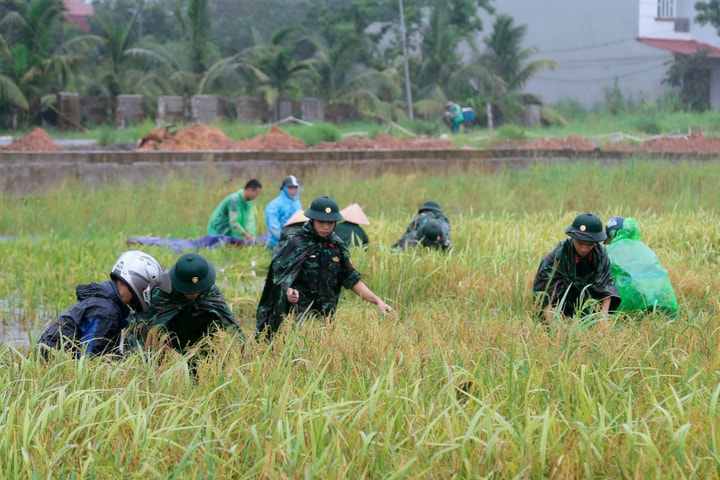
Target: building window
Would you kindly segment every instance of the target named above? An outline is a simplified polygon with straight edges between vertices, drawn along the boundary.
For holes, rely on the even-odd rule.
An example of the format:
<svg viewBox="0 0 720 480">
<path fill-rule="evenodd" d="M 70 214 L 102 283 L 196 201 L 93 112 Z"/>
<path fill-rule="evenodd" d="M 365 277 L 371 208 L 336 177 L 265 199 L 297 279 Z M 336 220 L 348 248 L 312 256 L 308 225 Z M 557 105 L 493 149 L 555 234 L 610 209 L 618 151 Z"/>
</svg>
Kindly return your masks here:
<svg viewBox="0 0 720 480">
<path fill-rule="evenodd" d="M 660 18 L 675 18 L 676 14 L 676 4 L 675 0 L 658 0 L 658 4 L 657 17 Z"/>
</svg>

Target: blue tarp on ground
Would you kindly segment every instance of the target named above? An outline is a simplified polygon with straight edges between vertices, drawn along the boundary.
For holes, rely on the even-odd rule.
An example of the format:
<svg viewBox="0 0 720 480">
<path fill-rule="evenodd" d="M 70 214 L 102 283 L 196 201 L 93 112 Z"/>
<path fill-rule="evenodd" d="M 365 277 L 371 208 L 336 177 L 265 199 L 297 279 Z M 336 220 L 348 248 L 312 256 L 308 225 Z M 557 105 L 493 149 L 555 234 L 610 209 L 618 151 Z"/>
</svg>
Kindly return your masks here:
<svg viewBox="0 0 720 480">
<path fill-rule="evenodd" d="M 132 237 L 127 239 L 127 244 L 156 245 L 165 247 L 170 249 L 177 253 L 181 253 L 185 250 L 198 250 L 203 248 L 212 249 L 222 247 L 227 245 L 232 246 L 266 245 L 269 237 L 268 233 L 259 236 L 254 240 L 247 240 L 243 238 L 221 235 L 210 235 L 201 237 L 195 240 L 176 238 L 148 237 Z"/>
</svg>

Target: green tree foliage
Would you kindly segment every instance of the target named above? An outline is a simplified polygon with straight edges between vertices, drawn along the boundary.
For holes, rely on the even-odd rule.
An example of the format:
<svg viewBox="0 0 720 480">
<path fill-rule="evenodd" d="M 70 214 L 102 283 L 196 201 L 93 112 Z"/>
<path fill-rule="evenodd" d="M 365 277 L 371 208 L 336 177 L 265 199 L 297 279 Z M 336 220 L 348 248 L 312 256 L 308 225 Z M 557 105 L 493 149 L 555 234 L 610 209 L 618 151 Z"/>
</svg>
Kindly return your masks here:
<svg viewBox="0 0 720 480">
<path fill-rule="evenodd" d="M 504 15 L 499 15 L 495 20 L 490 36 L 485 39 L 486 51 L 480 58 L 480 63 L 488 70 L 488 74 L 485 78 L 490 79 L 490 83 L 486 83 L 486 88 L 483 100 L 493 104 L 493 107 L 503 120 L 519 120 L 523 114 L 522 107 L 524 103 L 538 103 L 534 96 L 522 95 L 522 89 L 530 78 L 540 70 L 554 68 L 556 62 L 546 59 L 538 59 L 530 61 L 535 49 L 522 46 L 527 27 L 523 25 L 516 25 L 511 17 Z"/>
<path fill-rule="evenodd" d="M 310 59 L 298 59 L 295 55 L 296 46 L 299 41 L 300 29 L 292 27 L 285 27 L 274 32 L 268 42 L 263 42 L 259 36 L 255 38 L 256 44 L 242 52 L 240 56 L 247 63 L 253 66 L 261 83 L 256 90 L 265 101 L 267 105 L 273 107 L 273 119 L 278 120 L 278 113 L 277 108 L 279 100 L 286 99 L 296 99 L 301 95 L 300 83 L 302 79 L 307 79 L 313 76 L 315 72 Z"/>
<path fill-rule="evenodd" d="M 706 51 L 700 50 L 691 56 L 675 54 L 674 60 L 669 69 L 663 82 L 679 89 L 682 103 L 691 110 L 700 112 L 705 111 L 709 108 L 709 97 L 711 64 Z"/>
<path fill-rule="evenodd" d="M 3 95 L 7 98 L 13 98 L 14 105 L 21 109 L 21 123 L 34 122 L 38 121 L 44 105 L 50 108 L 54 99 L 53 92 L 65 90 L 75 91 L 75 79 L 88 55 L 101 43 L 101 39 L 92 35 L 69 35 L 69 40 L 64 40 L 67 32 L 63 29 L 65 8 L 61 0 L 32 0 L 25 6 L 6 14 L 0 21 L 0 30 L 5 48 L 3 49 L 0 74 L 4 76 L 3 86 Z M 19 89 L 25 101 L 18 94 Z"/>
<path fill-rule="evenodd" d="M 718 32 L 720 35 L 720 0 L 710 0 L 706 1 L 699 1 L 695 3 L 695 9 L 698 13 L 694 20 L 701 25 L 711 24 Z"/>
</svg>

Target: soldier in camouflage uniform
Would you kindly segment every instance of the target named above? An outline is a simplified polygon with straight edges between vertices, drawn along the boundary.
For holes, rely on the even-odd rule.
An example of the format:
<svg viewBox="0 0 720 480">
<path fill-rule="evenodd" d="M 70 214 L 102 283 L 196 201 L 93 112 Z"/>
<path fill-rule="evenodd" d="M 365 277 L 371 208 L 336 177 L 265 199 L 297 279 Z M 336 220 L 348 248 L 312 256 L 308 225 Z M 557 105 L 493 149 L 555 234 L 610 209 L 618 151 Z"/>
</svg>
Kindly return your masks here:
<svg viewBox="0 0 720 480">
<path fill-rule="evenodd" d="M 239 324 L 215 282 L 216 274 L 213 264 L 197 253 L 187 253 L 179 258 L 169 272 L 173 292 L 169 293 L 156 289 L 153 295 L 152 304 L 148 310 L 137 315 L 128 329 L 127 342 L 132 347 L 141 346 L 146 349 L 152 349 L 165 333 L 170 347 L 181 353 L 208 335 L 219 329 L 233 329 L 244 340 Z"/>
<path fill-rule="evenodd" d="M 392 248 L 397 248 L 404 249 L 408 247 L 414 247 L 420 244 L 446 250 L 451 248 L 450 233 L 450 222 L 448 218 L 442 211 L 438 203 L 434 201 L 426 201 L 420 208 L 415 218 L 411 221 L 402 237 L 392 245 Z M 421 231 L 427 222 L 435 222 L 442 228 L 442 238 L 438 240 L 435 235 L 432 245 L 427 245 L 428 242 L 420 242 L 425 236 L 426 230 Z M 432 231 L 436 230 L 435 226 L 427 226 Z"/>
<path fill-rule="evenodd" d="M 621 300 L 612 276 L 609 258 L 602 242 L 607 238 L 602 222 L 596 215 L 585 213 L 577 216 L 571 225 L 564 230 L 570 238 L 561 242 L 549 253 L 541 261 L 534 280 L 533 291 L 539 310 L 539 314 L 544 321 L 550 321 L 552 317 L 551 309 L 559 308 L 565 317 L 572 317 L 577 313 L 584 315 L 591 313 L 587 300 L 594 299 L 601 303 L 601 313 L 615 312 Z"/>
<path fill-rule="evenodd" d="M 365 300 L 376 305 L 382 313 L 393 312 L 392 308 L 373 293 L 361 279 L 361 275 L 352 265 L 347 247 L 334 231 L 336 222 L 343 219 L 335 200 L 326 196 L 315 198 L 305 215 L 309 220 L 302 227 L 286 236 L 278 246 L 270 266 L 256 315 L 256 325 L 259 338 L 263 333 L 268 339 L 277 331 L 285 315 L 294 314 L 300 319 L 306 316 L 333 317 L 342 287 L 350 289 Z"/>
</svg>

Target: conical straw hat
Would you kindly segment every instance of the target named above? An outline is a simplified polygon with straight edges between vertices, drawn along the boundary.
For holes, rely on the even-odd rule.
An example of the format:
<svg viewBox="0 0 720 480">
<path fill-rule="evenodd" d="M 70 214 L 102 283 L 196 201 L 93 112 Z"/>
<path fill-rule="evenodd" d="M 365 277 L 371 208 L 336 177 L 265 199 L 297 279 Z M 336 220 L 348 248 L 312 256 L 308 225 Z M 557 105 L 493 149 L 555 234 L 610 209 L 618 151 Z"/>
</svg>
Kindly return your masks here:
<svg viewBox="0 0 720 480">
<path fill-rule="evenodd" d="M 371 225 L 367 217 L 361 208 L 356 202 L 340 211 L 340 212 L 346 222 L 362 225 Z"/>
<path fill-rule="evenodd" d="M 303 223 L 309 219 L 304 215 L 304 213 L 302 209 L 296 211 L 284 225 L 285 226 L 293 224 L 302 223 Z"/>
</svg>

